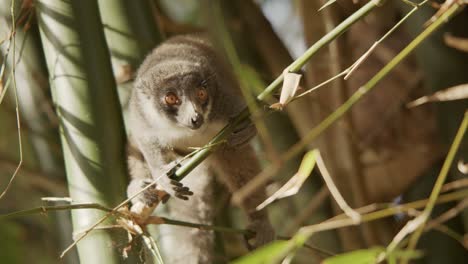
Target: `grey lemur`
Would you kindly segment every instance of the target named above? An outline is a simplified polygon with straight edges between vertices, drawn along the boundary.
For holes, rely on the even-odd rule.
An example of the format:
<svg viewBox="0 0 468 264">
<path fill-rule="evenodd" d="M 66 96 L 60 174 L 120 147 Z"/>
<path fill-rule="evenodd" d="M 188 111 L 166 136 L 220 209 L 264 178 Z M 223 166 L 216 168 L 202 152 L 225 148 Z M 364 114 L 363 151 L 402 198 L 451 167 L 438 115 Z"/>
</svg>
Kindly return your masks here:
<svg viewBox="0 0 468 264">
<path fill-rule="evenodd" d="M 232 191 L 237 190 L 261 171 L 252 147 L 247 143 L 255 134 L 255 127 L 246 126 L 232 134 L 226 143 L 182 180 L 184 187 L 172 181 L 166 174 L 184 155 L 192 151 L 192 147 L 202 147 L 226 125 L 230 119 L 240 112 L 245 105 L 238 86 L 229 70 L 224 65 L 207 38 L 191 35 L 185 35 L 172 38 L 164 42 L 150 53 L 139 68 L 129 104 L 129 138 L 128 155 L 129 169 L 132 179 L 127 191 L 130 198 L 155 178 L 157 184 L 156 188 L 150 189 L 132 200 L 132 211 L 139 213 L 141 208 L 153 204 L 158 190 L 163 190 L 175 197 L 168 202 L 169 216 L 178 220 L 207 224 L 211 224 L 213 219 L 213 170 L 228 187 Z M 160 231 L 160 239 L 163 249 L 178 251 L 165 253 L 168 263 L 210 263 L 214 241 L 212 232 L 183 227 L 163 226 Z M 250 222 L 250 228 L 256 232 L 256 244 L 261 245 L 273 239 L 274 234 L 265 211 L 256 212 L 254 208 L 266 198 L 262 188 L 250 196 L 242 206 L 247 212 Z"/>
</svg>

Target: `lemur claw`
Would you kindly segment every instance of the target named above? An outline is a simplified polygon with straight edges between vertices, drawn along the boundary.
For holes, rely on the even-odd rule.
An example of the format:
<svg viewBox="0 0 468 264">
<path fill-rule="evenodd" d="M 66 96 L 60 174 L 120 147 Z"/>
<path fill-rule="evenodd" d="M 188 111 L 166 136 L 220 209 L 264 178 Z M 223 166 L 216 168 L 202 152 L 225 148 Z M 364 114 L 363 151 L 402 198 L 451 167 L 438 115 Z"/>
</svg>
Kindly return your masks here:
<svg viewBox="0 0 468 264">
<path fill-rule="evenodd" d="M 175 186 L 182 187 L 183 185 L 183 184 L 175 180 L 171 180 L 171 182 L 170 183 Z"/>
<path fill-rule="evenodd" d="M 175 191 L 175 195 L 176 197 L 184 200 L 188 200 L 189 198 L 188 196 L 194 195 L 193 194 L 188 187 L 185 187 L 181 185 L 182 186 L 177 186 L 172 189 Z"/>
</svg>

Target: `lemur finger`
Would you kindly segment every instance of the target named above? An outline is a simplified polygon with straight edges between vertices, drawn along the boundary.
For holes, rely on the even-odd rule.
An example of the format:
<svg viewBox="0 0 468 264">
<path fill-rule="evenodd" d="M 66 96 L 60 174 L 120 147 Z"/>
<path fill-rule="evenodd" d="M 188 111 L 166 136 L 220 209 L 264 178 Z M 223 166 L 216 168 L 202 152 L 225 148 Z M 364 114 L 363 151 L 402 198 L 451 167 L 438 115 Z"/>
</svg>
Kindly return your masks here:
<svg viewBox="0 0 468 264">
<path fill-rule="evenodd" d="M 175 180 L 171 180 L 171 182 L 169 182 L 173 185 L 178 186 L 180 187 L 184 185 L 183 184 Z"/>
<path fill-rule="evenodd" d="M 178 192 L 186 196 L 190 196 L 193 195 L 193 192 L 188 190 L 186 191 L 182 191 Z"/>
<path fill-rule="evenodd" d="M 174 190 L 176 191 L 176 195 L 190 196 L 193 195 L 193 191 L 192 193 L 188 188 L 186 189 L 182 189 L 184 190 L 178 189 L 180 190 Z"/>
<path fill-rule="evenodd" d="M 180 194 L 176 194 L 175 197 L 176 197 L 183 200 L 188 200 L 189 198 Z"/>
<path fill-rule="evenodd" d="M 181 192 L 188 192 L 189 190 L 189 188 L 187 187 L 177 187 L 179 188 L 178 191 Z"/>
<path fill-rule="evenodd" d="M 177 187 L 173 187 L 173 190 L 177 192 L 182 192 L 187 191 L 190 189 L 187 187 L 183 187 L 175 186 Z"/>
</svg>

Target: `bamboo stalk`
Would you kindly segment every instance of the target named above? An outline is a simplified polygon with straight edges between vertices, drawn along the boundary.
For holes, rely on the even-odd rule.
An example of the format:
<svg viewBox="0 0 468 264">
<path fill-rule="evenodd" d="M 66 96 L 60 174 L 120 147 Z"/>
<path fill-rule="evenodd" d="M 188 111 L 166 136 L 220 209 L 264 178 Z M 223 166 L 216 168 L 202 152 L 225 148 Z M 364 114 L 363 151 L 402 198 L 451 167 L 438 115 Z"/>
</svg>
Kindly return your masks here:
<svg viewBox="0 0 468 264">
<path fill-rule="evenodd" d="M 36 2 L 39 25 L 52 87 L 52 93 L 60 123 L 60 130 L 70 195 L 76 201 L 98 203 L 107 207 L 112 207 L 119 201 L 125 198 L 126 175 L 123 156 L 124 133 L 120 107 L 118 100 L 107 47 L 96 1 L 90 0 L 74 1 L 42 0 Z M 88 263 L 117 263 L 119 259 L 119 252 L 111 246 L 116 243 L 107 231 L 92 232 L 77 245 L 80 261 Z M 105 213 L 92 210 L 73 210 L 72 215 L 74 231 L 85 230 L 92 223 L 102 217 Z"/>
</svg>

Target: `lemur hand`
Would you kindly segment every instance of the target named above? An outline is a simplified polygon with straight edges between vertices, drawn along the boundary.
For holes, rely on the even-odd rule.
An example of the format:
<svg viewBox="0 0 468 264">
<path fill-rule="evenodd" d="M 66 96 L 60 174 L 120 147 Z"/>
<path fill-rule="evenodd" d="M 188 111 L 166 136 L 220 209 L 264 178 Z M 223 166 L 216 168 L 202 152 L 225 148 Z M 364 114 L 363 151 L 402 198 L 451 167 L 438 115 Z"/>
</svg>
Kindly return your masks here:
<svg viewBox="0 0 468 264">
<path fill-rule="evenodd" d="M 180 164 L 172 163 L 167 166 L 168 168 L 168 172 L 163 176 L 157 179 L 157 183 L 158 185 L 157 189 L 162 190 L 169 194 L 170 195 L 178 198 L 184 200 L 188 200 L 189 196 L 193 195 L 193 191 L 192 193 L 189 188 L 185 186 L 180 182 L 176 180 L 175 181 L 174 175 L 175 171 L 179 166 L 180 168 Z"/>
</svg>

